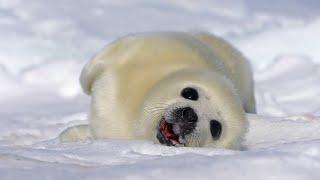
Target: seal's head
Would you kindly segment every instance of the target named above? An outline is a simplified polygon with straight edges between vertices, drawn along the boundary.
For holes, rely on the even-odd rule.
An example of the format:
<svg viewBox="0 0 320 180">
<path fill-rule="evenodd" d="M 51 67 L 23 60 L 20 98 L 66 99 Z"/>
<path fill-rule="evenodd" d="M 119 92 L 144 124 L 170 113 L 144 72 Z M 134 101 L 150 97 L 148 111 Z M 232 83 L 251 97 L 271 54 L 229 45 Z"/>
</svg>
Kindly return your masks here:
<svg viewBox="0 0 320 180">
<path fill-rule="evenodd" d="M 247 122 L 241 101 L 234 88 L 231 82 L 223 76 L 215 72 L 203 70 L 191 70 L 185 69 L 171 74 L 157 83 L 151 88 L 143 105 L 141 115 L 137 124 L 136 131 L 138 137 L 151 139 L 156 142 L 171 146 L 213 147 L 221 147 L 226 148 L 239 149 L 242 138 L 246 131 L 247 127 Z"/>
</svg>

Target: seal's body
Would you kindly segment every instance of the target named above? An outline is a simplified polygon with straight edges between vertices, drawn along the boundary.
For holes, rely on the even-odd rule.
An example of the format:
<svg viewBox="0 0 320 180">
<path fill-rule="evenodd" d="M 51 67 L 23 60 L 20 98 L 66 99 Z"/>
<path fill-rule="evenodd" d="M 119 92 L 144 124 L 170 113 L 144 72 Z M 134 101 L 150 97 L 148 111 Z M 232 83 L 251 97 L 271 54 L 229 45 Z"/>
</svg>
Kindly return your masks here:
<svg viewBox="0 0 320 180">
<path fill-rule="evenodd" d="M 147 139 L 169 145 L 182 146 L 206 146 L 230 148 L 236 149 L 240 147 L 241 140 L 247 128 L 247 123 L 245 112 L 255 113 L 255 105 L 252 72 L 249 64 L 242 54 L 223 40 L 207 33 L 189 33 L 161 32 L 159 33 L 146 33 L 128 36 L 115 41 L 104 49 L 85 66 L 81 76 L 81 84 L 85 92 L 92 96 L 92 100 L 88 126 L 83 125 L 67 129 L 60 137 L 64 141 L 80 140 L 90 138 Z"/>
</svg>

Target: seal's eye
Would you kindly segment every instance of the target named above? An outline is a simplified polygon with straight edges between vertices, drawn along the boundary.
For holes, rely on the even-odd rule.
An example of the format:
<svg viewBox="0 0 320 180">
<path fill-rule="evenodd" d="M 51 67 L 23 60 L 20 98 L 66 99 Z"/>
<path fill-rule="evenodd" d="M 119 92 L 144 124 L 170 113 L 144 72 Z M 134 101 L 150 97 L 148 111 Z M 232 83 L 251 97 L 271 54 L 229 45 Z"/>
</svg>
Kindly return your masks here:
<svg viewBox="0 0 320 180">
<path fill-rule="evenodd" d="M 222 130 L 222 126 L 221 123 L 215 120 L 211 120 L 210 123 L 210 131 L 213 139 L 216 140 L 220 138 Z"/>
<path fill-rule="evenodd" d="M 198 100 L 199 96 L 197 90 L 193 88 L 187 87 L 188 88 L 184 88 L 181 92 L 181 96 L 185 98 L 186 99 L 192 100 L 194 101 Z"/>
</svg>

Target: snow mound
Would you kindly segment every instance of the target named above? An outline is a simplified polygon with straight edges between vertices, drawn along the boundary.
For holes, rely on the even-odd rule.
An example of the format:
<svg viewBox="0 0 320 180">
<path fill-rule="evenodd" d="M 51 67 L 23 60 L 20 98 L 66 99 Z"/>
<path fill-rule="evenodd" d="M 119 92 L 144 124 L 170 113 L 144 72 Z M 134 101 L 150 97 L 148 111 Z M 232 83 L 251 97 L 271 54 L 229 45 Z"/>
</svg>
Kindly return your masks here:
<svg viewBox="0 0 320 180">
<path fill-rule="evenodd" d="M 255 72 L 256 86 L 256 95 L 258 103 L 258 110 L 260 114 L 281 116 L 305 114 L 309 113 L 314 114 L 318 113 L 320 110 L 320 98 L 316 98 L 320 96 L 320 66 L 308 58 L 301 56 L 291 56 L 287 55 L 285 56 L 280 56 L 271 64 L 262 69 Z"/>
<path fill-rule="evenodd" d="M 5 95 L 0 97 L 0 100 L 4 101 L 13 97 L 22 96 L 29 94 L 35 94 L 41 92 L 49 92 L 62 98 L 71 99 L 83 94 L 79 82 L 79 75 L 84 64 L 73 60 L 67 60 L 65 61 L 59 61 L 42 63 L 40 64 L 31 66 L 27 68 L 15 75 L 7 71 L 5 67 L 0 65 L 0 83 L 5 85 L 0 89 L 0 93 Z"/>
<path fill-rule="evenodd" d="M 21 77 L 24 83 L 28 84 L 30 86 L 41 88 L 46 88 L 45 90 L 49 91 L 55 90 L 61 96 L 65 98 L 71 98 L 76 96 L 82 93 L 79 83 L 79 75 L 84 64 L 75 61 L 69 60 L 67 61 L 62 61 L 50 62 L 35 66 L 31 67 L 27 69 L 22 72 Z"/>
</svg>

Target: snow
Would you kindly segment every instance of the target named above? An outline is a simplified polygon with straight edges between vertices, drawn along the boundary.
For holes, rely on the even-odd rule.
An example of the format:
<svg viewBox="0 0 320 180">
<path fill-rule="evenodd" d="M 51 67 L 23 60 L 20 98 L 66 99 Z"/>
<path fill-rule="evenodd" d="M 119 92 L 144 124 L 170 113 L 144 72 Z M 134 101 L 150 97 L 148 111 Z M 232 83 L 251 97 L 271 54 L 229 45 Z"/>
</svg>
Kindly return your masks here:
<svg viewBox="0 0 320 180">
<path fill-rule="evenodd" d="M 128 0 L 122 1 L 82 0 L 76 1 L 0 0 L 0 94 L 0 179 L 174 179 L 297 179 L 318 179 L 320 163 L 320 62 L 319 46 L 320 4 L 317 0 L 289 0 L 277 1 L 249 0 L 227 1 L 212 0 L 191 1 L 185 0 L 165 1 Z M 207 30 L 228 39 L 244 53 L 253 63 L 255 78 L 258 115 L 248 115 L 250 125 L 242 151 L 208 148 L 167 147 L 147 141 L 129 141 L 112 139 L 60 144 L 56 138 L 60 132 L 68 127 L 79 124 L 86 124 L 90 100 L 81 90 L 78 80 L 81 69 L 88 60 L 109 42 L 125 34 L 153 30 Z"/>
</svg>

